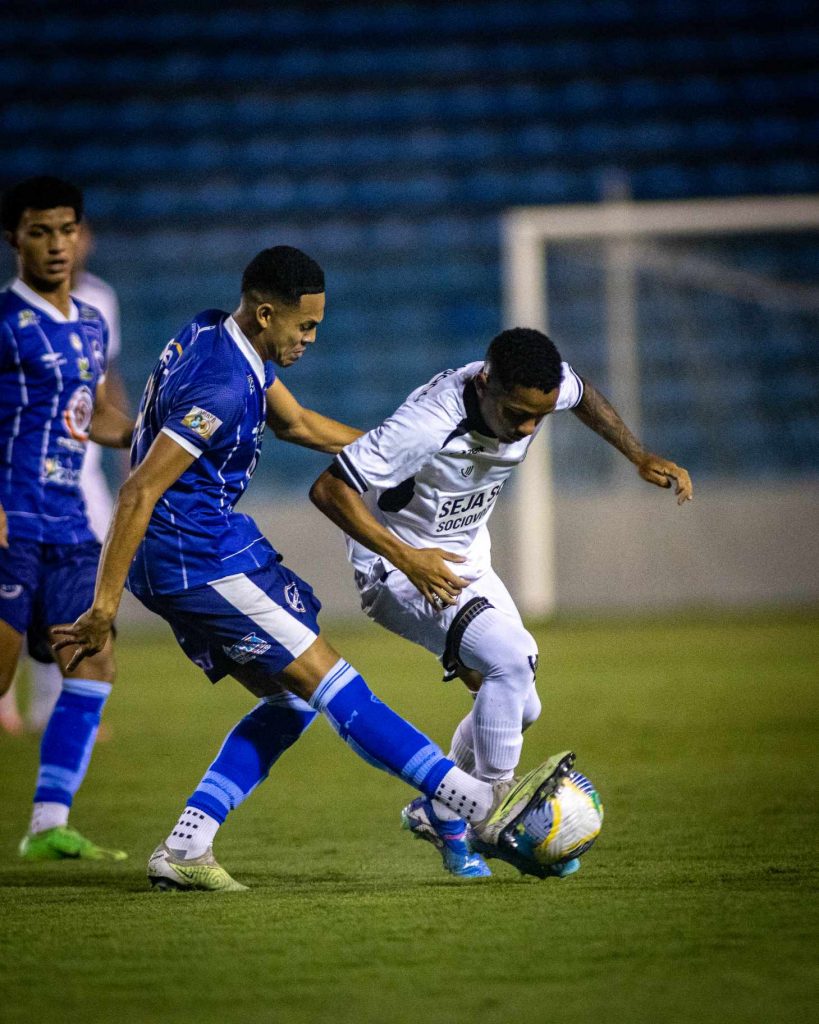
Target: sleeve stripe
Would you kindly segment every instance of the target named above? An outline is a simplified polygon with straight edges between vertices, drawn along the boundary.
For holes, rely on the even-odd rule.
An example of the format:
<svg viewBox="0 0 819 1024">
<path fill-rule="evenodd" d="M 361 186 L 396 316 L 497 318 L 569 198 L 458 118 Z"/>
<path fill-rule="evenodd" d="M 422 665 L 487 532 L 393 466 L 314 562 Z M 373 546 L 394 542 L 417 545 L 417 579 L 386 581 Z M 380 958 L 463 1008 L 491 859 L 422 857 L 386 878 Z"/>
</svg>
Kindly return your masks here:
<svg viewBox="0 0 819 1024">
<path fill-rule="evenodd" d="M 570 366 L 569 368 L 571 373 L 577 383 L 579 391 L 579 396 L 577 402 L 570 408 L 575 408 L 579 405 L 582 400 L 584 392 L 584 388 L 582 380 Z"/>
<path fill-rule="evenodd" d="M 177 443 L 187 452 L 197 458 L 201 457 L 202 450 L 196 447 L 191 441 L 167 427 L 163 427 L 161 431 Z"/>
<path fill-rule="evenodd" d="M 334 460 L 345 479 L 355 490 L 362 494 L 369 490 L 365 481 L 344 451 L 340 451 Z"/>
</svg>

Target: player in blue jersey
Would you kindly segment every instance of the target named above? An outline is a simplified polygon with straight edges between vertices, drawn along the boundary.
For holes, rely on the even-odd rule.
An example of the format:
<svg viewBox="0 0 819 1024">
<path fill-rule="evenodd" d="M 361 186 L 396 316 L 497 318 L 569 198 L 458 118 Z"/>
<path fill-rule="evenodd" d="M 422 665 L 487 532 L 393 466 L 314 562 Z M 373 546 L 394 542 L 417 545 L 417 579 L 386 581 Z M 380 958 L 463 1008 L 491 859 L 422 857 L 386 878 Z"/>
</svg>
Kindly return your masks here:
<svg viewBox="0 0 819 1024">
<path fill-rule="evenodd" d="M 5 236 L 17 253 L 21 275 L 0 296 L 0 671 L 0 694 L 11 685 L 25 636 L 34 657 L 50 658 L 50 629 L 73 621 L 92 596 L 100 548 L 89 526 L 78 479 L 89 439 L 111 447 L 128 447 L 134 423 L 107 402 L 104 383 L 108 340 L 108 328 L 97 310 L 72 298 L 69 283 L 76 256 L 78 225 L 82 215 L 82 195 L 74 186 L 53 177 L 38 177 L 21 182 L 3 193 L 2 222 Z M 64 678 L 62 689 L 43 736 L 31 826 L 19 849 L 22 857 L 32 860 L 69 858 L 124 859 L 124 852 L 101 849 L 68 826 L 69 809 L 87 770 L 103 708 L 116 672 L 110 639 L 80 669 L 68 666 L 69 652 L 58 654 Z"/>
<path fill-rule="evenodd" d="M 336 454 L 360 433 L 301 406 L 278 378 L 277 369 L 293 365 L 313 342 L 325 311 L 324 276 L 318 264 L 297 249 L 281 246 L 259 252 L 244 271 L 240 306 L 232 315 L 212 309 L 198 315 L 166 346 L 143 394 L 132 453 L 133 472 L 121 490 L 103 550 L 93 606 L 70 627 L 62 628 L 58 649 L 76 643 L 71 667 L 106 647 L 124 583 L 143 603 L 168 621 L 184 651 L 214 681 L 230 674 L 261 700 L 234 728 L 169 834 L 149 858 L 149 880 L 161 888 L 242 889 L 214 859 L 211 845 L 220 825 L 265 777 L 277 759 L 321 712 L 340 736 L 364 759 L 433 796 L 468 819 L 485 842 L 492 842 L 547 797 L 568 767 L 569 756 L 555 757 L 519 781 L 493 785 L 464 773 L 430 740 L 377 699 L 363 679 L 319 634 L 317 616 L 320 606 L 309 585 L 288 569 L 252 520 L 234 510 L 255 469 L 266 424 L 288 441 Z"/>
</svg>

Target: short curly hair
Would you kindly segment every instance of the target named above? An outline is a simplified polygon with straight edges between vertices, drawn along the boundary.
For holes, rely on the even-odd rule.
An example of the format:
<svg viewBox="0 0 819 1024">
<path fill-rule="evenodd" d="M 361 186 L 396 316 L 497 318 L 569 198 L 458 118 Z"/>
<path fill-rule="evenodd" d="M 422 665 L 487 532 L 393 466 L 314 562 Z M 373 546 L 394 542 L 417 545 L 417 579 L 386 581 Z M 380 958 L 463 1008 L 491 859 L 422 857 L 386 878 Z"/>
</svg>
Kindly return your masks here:
<svg viewBox="0 0 819 1024">
<path fill-rule="evenodd" d="M 518 327 L 501 332 L 490 342 L 485 358 L 488 379 L 496 381 L 503 393 L 508 393 L 517 387 L 536 388 L 547 393 L 560 386 L 562 379 L 562 359 L 553 342 L 543 333 L 534 329 Z"/>
<path fill-rule="evenodd" d="M 47 210 L 59 207 L 71 207 L 75 212 L 76 220 L 81 221 L 83 213 L 83 196 L 81 190 L 73 184 L 53 176 L 38 176 L 28 178 L 13 185 L 4 191 L 0 205 L 0 219 L 3 229 L 12 233 L 16 231 L 25 209 Z"/>
</svg>

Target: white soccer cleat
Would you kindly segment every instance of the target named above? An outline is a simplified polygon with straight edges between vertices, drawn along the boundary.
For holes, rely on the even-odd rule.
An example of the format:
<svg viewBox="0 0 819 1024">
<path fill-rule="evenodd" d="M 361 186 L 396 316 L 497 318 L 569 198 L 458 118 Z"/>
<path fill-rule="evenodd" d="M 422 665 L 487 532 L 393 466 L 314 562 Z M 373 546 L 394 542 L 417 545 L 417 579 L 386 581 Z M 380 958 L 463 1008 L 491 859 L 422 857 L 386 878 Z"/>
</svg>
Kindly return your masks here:
<svg viewBox="0 0 819 1024">
<path fill-rule="evenodd" d="M 481 843 L 497 846 L 504 845 L 504 841 L 528 812 L 552 796 L 573 765 L 575 758 L 574 753 L 567 751 L 552 757 L 519 780 L 498 783 L 495 787 L 495 802 L 489 815 L 481 822 L 473 823 L 472 830 Z"/>
<path fill-rule="evenodd" d="M 149 859 L 147 874 L 151 886 L 161 891 L 178 890 L 195 890 L 213 892 L 234 892 L 247 891 L 247 887 L 236 881 L 217 862 L 210 846 L 205 853 L 196 858 L 186 859 L 177 858 L 163 841 L 154 851 Z"/>
</svg>

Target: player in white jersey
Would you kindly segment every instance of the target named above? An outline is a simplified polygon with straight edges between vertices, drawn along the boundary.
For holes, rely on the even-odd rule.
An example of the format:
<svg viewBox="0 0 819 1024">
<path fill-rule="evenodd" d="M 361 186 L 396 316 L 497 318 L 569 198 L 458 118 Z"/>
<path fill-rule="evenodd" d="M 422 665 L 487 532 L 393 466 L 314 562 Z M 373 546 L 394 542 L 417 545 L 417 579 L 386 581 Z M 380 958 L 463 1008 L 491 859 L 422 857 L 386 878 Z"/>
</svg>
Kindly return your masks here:
<svg viewBox="0 0 819 1024">
<path fill-rule="evenodd" d="M 491 568 L 488 521 L 507 478 L 524 457 L 545 416 L 568 409 L 627 457 L 646 481 L 665 488 L 675 485 L 679 503 L 692 498 L 691 480 L 685 469 L 644 449 L 604 397 L 562 360 L 552 341 L 536 330 L 517 328 L 495 337 L 484 360 L 441 373 L 412 394 L 387 421 L 347 446 L 314 484 L 310 494 L 315 504 L 346 532 L 348 552 L 365 612 L 384 627 L 427 648 L 441 659 L 448 678 L 459 674 L 476 695 L 474 707 L 455 730 L 450 757 L 463 769 L 488 782 L 512 778 L 521 753 L 523 731 L 537 718 L 542 707 L 534 684 L 538 650 L 504 584 Z M 466 826 L 444 807 L 422 796 L 403 810 L 404 826 L 439 847 L 449 871 L 462 874 L 450 852 L 450 836 Z"/>
</svg>

